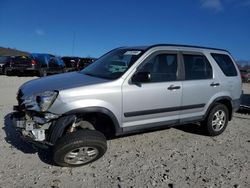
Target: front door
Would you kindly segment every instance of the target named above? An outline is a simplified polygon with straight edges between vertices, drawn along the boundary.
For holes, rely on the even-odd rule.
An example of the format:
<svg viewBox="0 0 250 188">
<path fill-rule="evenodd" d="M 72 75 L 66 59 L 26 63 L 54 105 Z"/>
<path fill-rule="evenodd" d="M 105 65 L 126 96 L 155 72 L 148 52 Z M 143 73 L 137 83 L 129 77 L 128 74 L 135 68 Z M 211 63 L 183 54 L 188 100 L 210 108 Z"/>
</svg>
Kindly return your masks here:
<svg viewBox="0 0 250 188">
<path fill-rule="evenodd" d="M 131 131 L 139 129 L 145 129 L 154 126 L 162 125 L 170 123 L 173 124 L 178 122 L 179 116 L 179 109 L 181 104 L 182 90 L 182 82 L 178 80 L 178 69 L 179 65 L 178 61 L 179 57 L 177 52 L 167 52 L 159 52 L 148 57 L 137 69 L 136 73 L 133 75 L 140 73 L 148 73 L 149 77 L 147 81 L 139 83 L 132 83 L 132 81 L 125 82 L 122 88 L 123 96 L 123 125 L 124 130 Z"/>
</svg>

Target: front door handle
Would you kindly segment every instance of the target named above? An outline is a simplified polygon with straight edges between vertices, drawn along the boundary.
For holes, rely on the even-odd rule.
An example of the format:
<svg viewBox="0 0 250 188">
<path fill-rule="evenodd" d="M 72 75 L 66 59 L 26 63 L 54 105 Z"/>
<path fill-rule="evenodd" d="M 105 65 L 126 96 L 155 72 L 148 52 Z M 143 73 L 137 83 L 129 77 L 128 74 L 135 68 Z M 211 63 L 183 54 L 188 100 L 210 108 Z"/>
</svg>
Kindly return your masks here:
<svg viewBox="0 0 250 188">
<path fill-rule="evenodd" d="M 210 86 L 215 87 L 220 85 L 220 83 L 214 83 L 214 82 L 210 84 Z"/>
<path fill-rule="evenodd" d="M 170 85 L 167 89 L 170 90 L 176 90 L 182 88 L 179 86 Z"/>
</svg>

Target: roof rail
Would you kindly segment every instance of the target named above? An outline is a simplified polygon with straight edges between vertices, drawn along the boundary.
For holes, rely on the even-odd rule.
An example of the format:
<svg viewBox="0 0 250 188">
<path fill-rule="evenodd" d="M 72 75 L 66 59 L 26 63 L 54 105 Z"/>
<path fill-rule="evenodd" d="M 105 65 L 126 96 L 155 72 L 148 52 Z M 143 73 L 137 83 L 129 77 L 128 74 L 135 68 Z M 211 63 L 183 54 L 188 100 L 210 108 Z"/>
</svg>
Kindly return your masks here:
<svg viewBox="0 0 250 188">
<path fill-rule="evenodd" d="M 185 47 L 198 48 L 203 49 L 218 50 L 228 52 L 228 51 L 224 49 L 214 48 L 201 46 L 189 45 L 175 44 L 154 44 L 156 45 L 152 45 L 147 48 L 147 50 L 154 47 L 167 46 L 181 47 Z"/>
</svg>

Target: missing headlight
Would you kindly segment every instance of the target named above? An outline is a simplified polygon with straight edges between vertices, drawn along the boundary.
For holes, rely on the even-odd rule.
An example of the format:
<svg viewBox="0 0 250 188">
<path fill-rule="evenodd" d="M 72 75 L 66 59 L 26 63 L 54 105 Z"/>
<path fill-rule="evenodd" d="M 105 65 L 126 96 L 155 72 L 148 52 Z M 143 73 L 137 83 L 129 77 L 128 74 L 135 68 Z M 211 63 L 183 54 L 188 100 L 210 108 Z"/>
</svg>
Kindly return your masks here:
<svg viewBox="0 0 250 188">
<path fill-rule="evenodd" d="M 53 103 L 57 97 L 58 96 L 58 92 L 56 91 L 46 91 L 42 93 L 38 95 L 37 94 L 36 101 L 38 103 L 38 107 L 39 106 L 41 111 L 44 112 L 48 110 L 49 108 Z"/>
</svg>

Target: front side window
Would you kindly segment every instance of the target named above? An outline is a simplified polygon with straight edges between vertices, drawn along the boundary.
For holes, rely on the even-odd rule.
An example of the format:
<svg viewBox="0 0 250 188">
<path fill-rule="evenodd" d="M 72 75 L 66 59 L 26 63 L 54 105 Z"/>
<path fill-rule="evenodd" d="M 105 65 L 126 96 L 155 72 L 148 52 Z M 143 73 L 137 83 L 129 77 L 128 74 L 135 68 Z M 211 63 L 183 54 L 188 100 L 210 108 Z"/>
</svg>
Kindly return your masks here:
<svg viewBox="0 0 250 188">
<path fill-rule="evenodd" d="M 207 79 L 211 79 L 212 77 L 212 68 L 206 57 L 202 55 L 193 55 L 187 54 L 189 55 L 183 55 L 185 70 L 185 80 L 194 80 Z"/>
<path fill-rule="evenodd" d="M 107 79 L 114 80 L 122 76 L 139 58 L 144 53 L 140 50 L 121 49 L 117 49 L 110 52 L 103 56 L 99 59 L 94 62 L 81 71 L 81 73 L 91 76 L 96 77 Z"/>
<path fill-rule="evenodd" d="M 147 62 L 141 67 L 139 68 L 138 72 L 146 72 L 150 74 L 150 82 L 161 82 L 172 81 L 176 81 L 177 77 L 177 54 L 161 54 L 154 56 Z"/>
<path fill-rule="evenodd" d="M 223 54 L 219 54 L 213 53 L 211 54 L 212 56 L 215 60 L 225 75 L 230 77 L 231 76 L 237 76 L 237 72 L 233 62 L 231 58 L 227 55 Z"/>
</svg>

